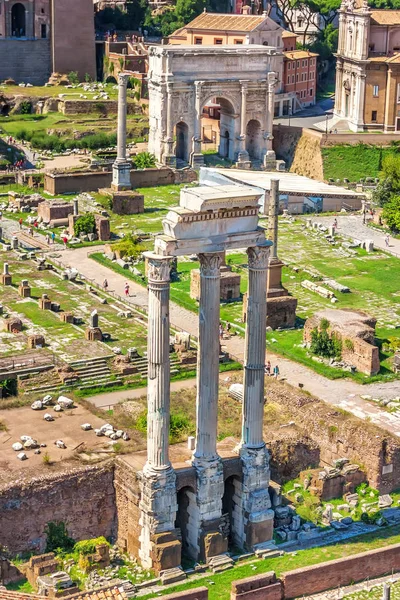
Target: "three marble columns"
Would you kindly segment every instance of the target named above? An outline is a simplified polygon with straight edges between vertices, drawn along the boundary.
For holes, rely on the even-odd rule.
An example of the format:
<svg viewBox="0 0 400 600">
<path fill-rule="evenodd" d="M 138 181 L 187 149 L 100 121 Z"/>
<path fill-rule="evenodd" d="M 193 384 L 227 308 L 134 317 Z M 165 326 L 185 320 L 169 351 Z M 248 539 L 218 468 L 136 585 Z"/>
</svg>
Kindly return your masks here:
<svg viewBox="0 0 400 600">
<path fill-rule="evenodd" d="M 147 461 L 143 471 L 141 513 L 142 534 L 140 555 L 144 565 L 154 567 L 154 535 L 174 530 L 177 507 L 174 472 L 169 461 L 168 446 L 170 406 L 169 351 L 169 258 L 146 252 L 149 266 L 148 403 Z M 217 554 L 227 551 L 227 541 L 219 531 L 219 521 L 222 515 L 222 497 L 224 493 L 224 482 L 222 461 L 217 452 L 217 436 L 219 364 L 220 273 L 221 257 L 220 253 L 200 253 L 200 273 L 199 338 L 197 374 L 196 425 L 196 445 L 191 462 L 196 472 L 196 509 L 191 516 L 191 538 L 188 542 L 194 555 L 204 558 L 204 537 L 214 532 L 213 543 Z M 243 474 L 239 512 L 241 516 L 231 526 L 236 540 L 242 547 L 249 548 L 272 537 L 272 513 L 268 496 L 269 473 L 269 460 L 263 437 L 264 381 L 266 317 L 266 283 L 270 242 L 249 249 L 249 290 L 246 338 L 242 440 L 240 446 Z"/>
</svg>

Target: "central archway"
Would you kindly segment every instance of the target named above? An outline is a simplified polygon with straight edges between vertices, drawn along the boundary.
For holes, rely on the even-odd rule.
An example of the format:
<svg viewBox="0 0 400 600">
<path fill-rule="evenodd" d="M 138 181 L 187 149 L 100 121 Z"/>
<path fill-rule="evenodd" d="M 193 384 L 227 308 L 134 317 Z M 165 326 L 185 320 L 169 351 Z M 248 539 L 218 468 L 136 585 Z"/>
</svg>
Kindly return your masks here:
<svg viewBox="0 0 400 600">
<path fill-rule="evenodd" d="M 257 120 L 253 119 L 248 122 L 246 130 L 246 149 L 251 160 L 261 160 L 261 123 Z"/>
<path fill-rule="evenodd" d="M 175 132 L 176 138 L 176 147 L 175 154 L 177 158 L 185 162 L 189 162 L 189 132 L 188 125 L 182 121 L 177 123 Z"/>
<path fill-rule="evenodd" d="M 235 160 L 235 141 L 237 134 L 236 127 L 237 115 L 232 102 L 228 98 L 217 96 L 207 98 L 203 106 L 201 122 L 201 128 L 202 150 L 215 150 L 220 157 L 233 161 Z"/>
<path fill-rule="evenodd" d="M 22 3 L 17 3 L 12 6 L 11 12 L 12 34 L 15 37 L 26 37 L 26 23 L 25 8 Z"/>
</svg>

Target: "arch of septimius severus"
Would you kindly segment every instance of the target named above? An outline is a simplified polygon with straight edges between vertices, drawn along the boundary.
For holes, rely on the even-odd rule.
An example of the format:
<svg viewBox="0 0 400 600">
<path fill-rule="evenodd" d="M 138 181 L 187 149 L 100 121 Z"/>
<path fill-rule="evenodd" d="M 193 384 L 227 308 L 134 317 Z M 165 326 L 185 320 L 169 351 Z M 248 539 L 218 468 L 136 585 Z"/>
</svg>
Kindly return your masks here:
<svg viewBox="0 0 400 600">
<path fill-rule="evenodd" d="M 180 206 L 170 209 L 163 223 L 163 234 L 156 237 L 154 252 L 147 253 L 149 302 L 148 327 L 148 415 L 147 460 L 140 475 L 140 531 L 138 553 L 143 565 L 158 571 L 175 572 L 181 563 L 181 548 L 195 560 L 209 561 L 228 552 L 228 541 L 223 504 L 223 498 L 230 486 L 228 527 L 236 546 L 250 550 L 273 539 L 273 514 L 268 489 L 270 476 L 268 452 L 263 438 L 264 372 L 266 341 L 266 298 L 268 259 L 270 242 L 265 240 L 265 231 L 258 226 L 258 193 L 251 187 L 228 185 L 229 186 L 186 188 L 181 191 Z M 196 413 L 197 417 L 195 449 L 190 462 L 174 468 L 169 457 L 170 381 L 170 332 L 169 309 L 170 261 L 175 257 L 196 253 L 200 263 L 199 334 L 198 347 Z M 242 438 L 234 459 L 222 459 L 217 452 L 217 425 L 219 370 L 220 265 L 222 251 L 247 247 L 248 261 L 248 299 L 245 346 L 243 419 Z"/>
<path fill-rule="evenodd" d="M 274 167 L 275 154 L 272 149 L 272 135 L 275 89 L 281 68 L 282 56 L 275 48 L 255 45 L 236 45 L 232 46 L 173 46 L 151 47 L 149 51 L 149 151 L 153 153 L 159 162 L 173 166 L 178 159 L 197 167 L 203 163 L 201 151 L 201 118 L 204 105 L 214 98 L 221 107 L 219 154 L 248 167 L 252 160 Z"/>
</svg>

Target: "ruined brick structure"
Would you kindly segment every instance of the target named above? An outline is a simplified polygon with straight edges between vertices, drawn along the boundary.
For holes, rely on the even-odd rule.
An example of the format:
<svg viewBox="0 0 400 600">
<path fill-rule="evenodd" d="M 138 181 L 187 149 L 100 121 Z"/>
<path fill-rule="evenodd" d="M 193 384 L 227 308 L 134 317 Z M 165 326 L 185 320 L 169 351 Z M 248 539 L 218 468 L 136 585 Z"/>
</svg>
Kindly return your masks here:
<svg viewBox="0 0 400 600">
<path fill-rule="evenodd" d="M 96 74 L 93 6 L 92 0 L 0 0 L 0 55 L 8 58 L 0 62 L 0 81 L 10 77 L 18 83 L 23 82 L 38 85 L 44 85 L 52 72 L 67 74 L 72 71 L 77 71 L 82 81 L 87 73 L 95 80 Z"/>
<path fill-rule="evenodd" d="M 342 359 L 355 367 L 359 371 L 368 375 L 373 375 L 378 373 L 380 369 L 379 353 L 379 349 L 375 344 L 375 333 L 376 319 L 360 311 L 355 311 L 343 309 L 326 309 L 315 314 L 306 321 L 304 329 L 304 342 L 311 343 L 312 330 L 320 328 L 322 320 L 328 321 L 329 325 L 328 330 L 330 336 L 335 335 L 342 343 Z"/>
<path fill-rule="evenodd" d="M 41 203 L 38 207 L 38 217 L 41 217 L 45 223 L 51 223 L 55 221 L 65 220 L 68 226 L 68 219 L 69 215 L 73 213 L 73 204 L 67 201 L 59 201 L 61 200 L 52 201 L 48 200 Z"/>
</svg>

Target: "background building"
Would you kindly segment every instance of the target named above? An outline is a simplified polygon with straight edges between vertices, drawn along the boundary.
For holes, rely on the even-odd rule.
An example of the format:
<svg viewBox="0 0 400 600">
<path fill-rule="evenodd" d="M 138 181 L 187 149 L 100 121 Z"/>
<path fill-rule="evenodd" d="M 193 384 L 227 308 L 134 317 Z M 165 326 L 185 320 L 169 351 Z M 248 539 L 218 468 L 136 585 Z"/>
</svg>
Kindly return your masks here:
<svg viewBox="0 0 400 600">
<path fill-rule="evenodd" d="M 339 40 L 337 58 L 335 121 L 346 120 L 351 131 L 376 130 L 387 132 L 400 132 L 400 10 L 371 10 L 366 1 L 357 0 L 357 2 L 343 2 L 339 12 Z"/>
<path fill-rule="evenodd" d="M 18 83 L 23 82 L 42 86 L 53 72 L 65 74 L 76 70 L 82 80 L 87 72 L 94 79 L 96 74 L 93 5 L 93 0 L 0 0 L 0 81 L 11 77 Z"/>
</svg>

